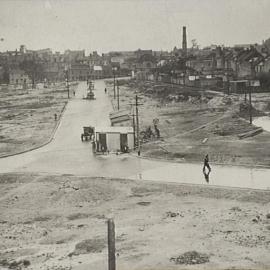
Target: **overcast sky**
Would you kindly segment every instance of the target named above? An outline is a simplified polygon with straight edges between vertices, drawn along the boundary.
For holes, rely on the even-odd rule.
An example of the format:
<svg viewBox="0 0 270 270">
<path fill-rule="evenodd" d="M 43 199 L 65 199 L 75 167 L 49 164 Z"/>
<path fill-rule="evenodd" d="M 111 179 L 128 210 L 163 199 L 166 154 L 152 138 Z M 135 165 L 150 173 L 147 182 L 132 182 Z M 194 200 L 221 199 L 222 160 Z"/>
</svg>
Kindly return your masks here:
<svg viewBox="0 0 270 270">
<path fill-rule="evenodd" d="M 259 43 L 270 37 L 270 0 L 153 0 L 101 0 L 97 1 L 91 0 L 24 0 L 17 1 L 13 0 L 0 0 L 0 51 L 17 49 L 22 43 L 30 49 L 51 48 L 55 51 L 63 51 L 67 49 L 84 49 L 88 52 L 95 50 L 99 52 L 107 52 L 113 50 L 134 50 L 138 49 L 171 50 L 174 46 L 181 47 L 182 39 L 182 26 L 187 26 L 188 46 L 190 46 L 191 40 L 195 38 L 200 45 L 221 44 L 230 45 L 246 43 Z"/>
</svg>

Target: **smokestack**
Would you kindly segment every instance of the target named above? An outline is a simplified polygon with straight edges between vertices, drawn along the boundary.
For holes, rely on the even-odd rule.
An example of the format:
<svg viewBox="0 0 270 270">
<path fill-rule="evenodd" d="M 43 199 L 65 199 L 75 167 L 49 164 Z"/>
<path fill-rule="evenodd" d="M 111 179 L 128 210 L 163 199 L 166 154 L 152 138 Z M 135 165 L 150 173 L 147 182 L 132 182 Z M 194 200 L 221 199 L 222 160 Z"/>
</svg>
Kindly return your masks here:
<svg viewBox="0 0 270 270">
<path fill-rule="evenodd" d="M 186 31 L 186 26 L 183 26 L 183 35 L 182 44 L 183 56 L 187 56 L 187 46 Z"/>
</svg>

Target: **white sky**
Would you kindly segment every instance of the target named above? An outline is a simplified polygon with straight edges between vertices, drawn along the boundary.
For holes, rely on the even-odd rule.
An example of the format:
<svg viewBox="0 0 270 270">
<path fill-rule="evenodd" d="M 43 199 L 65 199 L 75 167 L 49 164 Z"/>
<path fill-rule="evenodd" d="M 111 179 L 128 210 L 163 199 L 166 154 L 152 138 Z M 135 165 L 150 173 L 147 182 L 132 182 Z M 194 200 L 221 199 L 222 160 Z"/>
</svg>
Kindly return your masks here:
<svg viewBox="0 0 270 270">
<path fill-rule="evenodd" d="M 259 43 L 270 37 L 270 0 L 143 0 L 87 0 L 0 0 L 0 38 L 4 38 L 4 41 L 0 41 L 0 51 L 13 50 L 23 44 L 32 49 L 51 48 L 55 51 L 63 51 L 67 49 L 86 49 L 87 53 L 94 50 L 105 52 L 113 50 L 134 50 L 138 49 L 171 50 L 174 46 L 181 47 L 182 41 L 182 26 L 187 25 L 188 43 L 189 47 L 191 39 L 196 38 L 200 45 L 221 44 L 230 45 L 246 43 Z"/>
</svg>

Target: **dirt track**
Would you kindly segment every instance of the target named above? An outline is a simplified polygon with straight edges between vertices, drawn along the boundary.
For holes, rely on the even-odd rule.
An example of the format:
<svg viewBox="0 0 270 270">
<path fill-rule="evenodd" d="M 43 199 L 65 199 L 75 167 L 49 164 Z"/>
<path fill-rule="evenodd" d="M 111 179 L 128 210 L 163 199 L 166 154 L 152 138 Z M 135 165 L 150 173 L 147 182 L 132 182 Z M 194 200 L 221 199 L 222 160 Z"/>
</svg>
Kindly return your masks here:
<svg viewBox="0 0 270 270">
<path fill-rule="evenodd" d="M 270 267 L 269 253 L 270 249 L 270 219 L 269 215 L 270 191 L 259 191 L 219 188 L 203 186 L 168 184 L 95 178 L 81 178 L 68 175 L 5 174 L 0 177 L 0 189 L 1 193 L 0 206 L 0 265 L 7 266 L 16 260 L 19 265 L 30 264 L 26 269 L 107 269 L 106 220 L 109 216 L 114 218 L 116 226 L 117 269 L 228 269 L 233 268 L 266 269 Z M 196 265 L 195 251 L 210 260 Z M 191 259 L 186 255 L 185 260 L 179 255 L 192 251 Z M 178 257 L 178 262 L 186 261 L 193 265 L 175 264 Z"/>
</svg>

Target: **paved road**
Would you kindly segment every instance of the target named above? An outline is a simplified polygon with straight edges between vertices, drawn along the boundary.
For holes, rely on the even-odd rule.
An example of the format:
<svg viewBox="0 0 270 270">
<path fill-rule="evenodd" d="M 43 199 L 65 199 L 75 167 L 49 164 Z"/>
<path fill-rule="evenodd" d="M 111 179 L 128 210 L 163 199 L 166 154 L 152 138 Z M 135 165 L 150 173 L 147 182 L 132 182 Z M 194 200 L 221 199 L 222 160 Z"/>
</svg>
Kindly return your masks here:
<svg viewBox="0 0 270 270">
<path fill-rule="evenodd" d="M 91 125 L 96 126 L 109 125 L 109 120 L 108 115 L 112 108 L 110 100 L 104 92 L 105 85 L 103 80 L 95 81 L 95 89 L 96 100 L 92 101 L 81 99 L 86 93 L 86 83 L 80 83 L 76 92 L 76 96 L 71 99 L 68 104 L 54 138 L 52 142 L 40 149 L 16 156 L 0 159 L 0 164 L 1 172 L 38 172 L 62 174 L 68 174 L 122 178 L 150 180 L 168 182 L 175 182 L 197 184 L 207 184 L 202 173 L 202 164 L 184 164 L 152 161 L 145 159 L 138 158 L 132 155 L 125 154 L 117 156 L 112 154 L 103 156 L 96 156 L 92 154 L 91 145 L 89 142 L 81 142 L 80 137 L 83 126 Z M 270 188 L 270 170 L 264 169 L 250 169 L 241 167 L 215 166 L 210 176 L 210 184 L 216 185 L 265 189 Z"/>
</svg>

